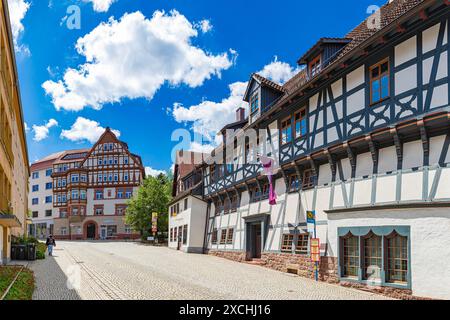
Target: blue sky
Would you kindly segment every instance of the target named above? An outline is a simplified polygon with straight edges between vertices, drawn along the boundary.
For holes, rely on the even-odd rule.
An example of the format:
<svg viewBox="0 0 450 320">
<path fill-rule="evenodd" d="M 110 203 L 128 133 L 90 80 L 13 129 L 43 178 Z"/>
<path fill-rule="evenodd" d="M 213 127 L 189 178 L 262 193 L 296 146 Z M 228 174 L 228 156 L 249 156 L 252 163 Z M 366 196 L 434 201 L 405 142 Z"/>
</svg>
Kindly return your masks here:
<svg viewBox="0 0 450 320">
<path fill-rule="evenodd" d="M 27 137 L 31 162 L 59 150 L 89 147 L 105 126 L 120 132 L 120 139 L 128 143 L 131 151 L 142 156 L 145 166 L 157 170 L 168 170 L 172 164 L 171 151 L 177 143 L 171 141 L 172 132 L 180 127 L 213 139 L 215 130 L 234 118 L 234 111 L 240 104 L 245 84 L 252 72 L 259 72 L 277 82 L 284 82 L 298 70 L 295 61 L 321 37 L 341 37 L 367 17 L 367 8 L 371 5 L 382 5 L 386 0 L 310 1 L 280 0 L 276 1 L 194 0 L 9 0 L 11 17 L 16 40 L 17 61 L 25 120 L 28 127 Z M 69 29 L 66 24 L 67 8 L 72 5 L 80 6 L 81 29 Z M 199 150 L 205 149 L 194 143 L 183 147 Z"/>
</svg>

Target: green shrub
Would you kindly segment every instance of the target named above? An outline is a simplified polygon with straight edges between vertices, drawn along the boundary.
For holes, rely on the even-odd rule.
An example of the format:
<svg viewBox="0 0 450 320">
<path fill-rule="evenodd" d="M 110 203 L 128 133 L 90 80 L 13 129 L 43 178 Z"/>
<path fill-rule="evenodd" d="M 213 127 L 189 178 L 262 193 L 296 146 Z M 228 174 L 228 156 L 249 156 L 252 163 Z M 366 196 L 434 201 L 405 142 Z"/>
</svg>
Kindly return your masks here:
<svg viewBox="0 0 450 320">
<path fill-rule="evenodd" d="M 39 259 L 45 259 L 45 253 L 47 249 L 46 245 L 44 243 L 40 243 L 40 241 L 36 246 L 36 258 Z"/>
</svg>

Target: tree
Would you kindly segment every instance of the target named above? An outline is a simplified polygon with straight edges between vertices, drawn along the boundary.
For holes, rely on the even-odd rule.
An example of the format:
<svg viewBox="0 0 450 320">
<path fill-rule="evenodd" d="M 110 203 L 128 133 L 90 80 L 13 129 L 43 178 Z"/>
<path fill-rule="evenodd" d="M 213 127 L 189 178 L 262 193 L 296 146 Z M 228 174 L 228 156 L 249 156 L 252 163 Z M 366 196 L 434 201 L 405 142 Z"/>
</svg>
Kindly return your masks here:
<svg viewBox="0 0 450 320">
<path fill-rule="evenodd" d="M 144 180 L 143 185 L 139 188 L 137 193 L 133 198 L 128 201 L 128 206 L 126 212 L 126 223 L 132 227 L 135 231 L 139 231 L 142 237 L 145 235 L 146 231 L 150 231 L 152 226 L 152 212 L 158 212 L 158 232 L 167 232 L 168 228 L 168 204 L 171 199 L 172 180 L 166 174 L 161 174 L 157 177 L 148 177 Z"/>
</svg>

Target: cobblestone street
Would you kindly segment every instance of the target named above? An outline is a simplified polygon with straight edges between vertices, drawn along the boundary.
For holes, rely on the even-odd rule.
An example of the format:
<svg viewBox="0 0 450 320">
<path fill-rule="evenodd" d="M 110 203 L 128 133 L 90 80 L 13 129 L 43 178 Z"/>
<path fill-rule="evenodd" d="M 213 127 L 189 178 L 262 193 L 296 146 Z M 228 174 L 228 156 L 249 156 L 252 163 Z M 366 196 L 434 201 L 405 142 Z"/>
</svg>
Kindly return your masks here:
<svg viewBox="0 0 450 320">
<path fill-rule="evenodd" d="M 323 283 L 316 283 L 311 280 L 270 270 L 262 267 L 238 263 L 206 255 L 188 255 L 165 248 L 145 246 L 137 243 L 117 242 L 58 242 L 53 257 L 30 264 L 36 275 L 36 288 L 34 299 L 62 300 L 79 299 L 232 299 L 281 299 L 385 299 L 384 297 L 364 292 Z M 68 278 L 75 289 L 67 288 Z"/>
</svg>

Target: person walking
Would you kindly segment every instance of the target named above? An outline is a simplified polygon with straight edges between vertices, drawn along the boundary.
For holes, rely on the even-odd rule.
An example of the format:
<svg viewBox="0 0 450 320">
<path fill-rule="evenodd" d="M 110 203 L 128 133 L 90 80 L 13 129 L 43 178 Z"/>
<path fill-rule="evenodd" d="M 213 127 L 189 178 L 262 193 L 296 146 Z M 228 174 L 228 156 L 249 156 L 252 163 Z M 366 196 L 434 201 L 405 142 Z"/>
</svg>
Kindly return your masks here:
<svg viewBox="0 0 450 320">
<path fill-rule="evenodd" d="M 52 256 L 53 248 L 56 247 L 56 244 L 54 239 L 52 235 L 51 235 L 47 238 L 46 243 L 46 245 L 48 250 L 49 256 Z"/>
</svg>

